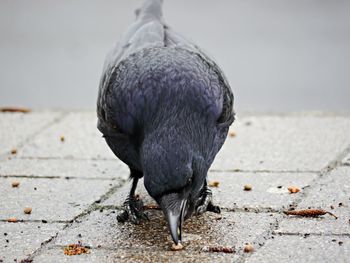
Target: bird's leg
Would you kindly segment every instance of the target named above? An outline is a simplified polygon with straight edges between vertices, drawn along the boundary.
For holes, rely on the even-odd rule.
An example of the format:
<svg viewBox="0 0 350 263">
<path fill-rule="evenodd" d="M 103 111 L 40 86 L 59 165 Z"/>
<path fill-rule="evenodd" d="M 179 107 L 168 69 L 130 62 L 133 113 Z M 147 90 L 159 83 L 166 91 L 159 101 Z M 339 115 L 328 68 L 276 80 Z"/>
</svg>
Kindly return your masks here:
<svg viewBox="0 0 350 263">
<path fill-rule="evenodd" d="M 199 199 L 196 206 L 196 214 L 201 214 L 207 211 L 213 212 L 215 213 L 219 213 L 221 212 L 220 207 L 213 204 L 212 199 L 212 191 L 208 188 L 206 180 L 205 182 L 202 189 L 200 194 Z"/>
<path fill-rule="evenodd" d="M 135 192 L 139 178 L 137 177 L 131 177 L 133 178 L 132 185 L 130 192 L 123 205 L 124 209 L 117 217 L 118 222 L 124 222 L 130 219 L 131 223 L 135 224 L 139 224 L 142 219 L 149 220 L 147 214 L 144 212 L 142 200 L 135 196 Z M 133 173 L 133 171 L 131 171 L 131 176 Z"/>
</svg>

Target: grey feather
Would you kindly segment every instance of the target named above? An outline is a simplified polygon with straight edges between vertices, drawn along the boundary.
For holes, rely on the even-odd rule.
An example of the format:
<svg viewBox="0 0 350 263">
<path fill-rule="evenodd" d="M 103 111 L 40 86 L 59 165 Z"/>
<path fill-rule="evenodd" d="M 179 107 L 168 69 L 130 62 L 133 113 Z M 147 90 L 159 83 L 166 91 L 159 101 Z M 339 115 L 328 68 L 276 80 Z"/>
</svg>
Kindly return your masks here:
<svg viewBox="0 0 350 263">
<path fill-rule="evenodd" d="M 188 172 L 186 167 L 193 166 L 194 172 L 205 178 L 206 173 L 225 140 L 229 125 L 234 121 L 233 100 L 233 95 L 225 76 L 216 63 L 194 44 L 172 30 L 163 20 L 161 0 L 147 0 L 143 6 L 136 12 L 136 20 L 129 28 L 118 43 L 107 56 L 104 66 L 100 84 L 97 104 L 98 122 L 98 128 L 104 135 L 108 144 L 114 153 L 131 168 L 153 175 L 145 177 L 150 195 L 155 196 L 168 191 L 175 187 L 180 188 L 186 183 Z M 166 157 L 162 153 L 169 153 Z M 174 173 L 180 174 L 177 178 Z"/>
</svg>

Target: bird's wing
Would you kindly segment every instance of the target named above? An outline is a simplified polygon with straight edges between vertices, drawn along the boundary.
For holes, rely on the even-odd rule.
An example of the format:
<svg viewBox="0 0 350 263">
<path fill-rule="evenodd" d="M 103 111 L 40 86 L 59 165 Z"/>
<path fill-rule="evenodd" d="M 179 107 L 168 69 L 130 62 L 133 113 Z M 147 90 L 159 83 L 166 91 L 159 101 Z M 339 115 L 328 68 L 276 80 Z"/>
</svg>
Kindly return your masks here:
<svg viewBox="0 0 350 263">
<path fill-rule="evenodd" d="M 233 94 L 226 78 L 221 70 L 214 60 L 211 58 L 196 45 L 177 33 L 167 26 L 164 26 L 165 31 L 164 40 L 164 46 L 180 47 L 191 51 L 195 53 L 200 56 L 203 61 L 208 64 L 210 68 L 214 69 L 220 80 L 222 89 L 223 99 L 223 105 L 222 112 L 218 120 L 218 124 L 221 126 L 229 126 L 233 122 L 235 118 L 235 114 L 233 109 L 233 105 L 234 99 Z"/>
<path fill-rule="evenodd" d="M 128 29 L 119 42 L 109 53 L 106 58 L 100 83 L 100 93 L 103 93 L 104 89 L 108 86 L 110 78 L 115 68 L 118 66 L 119 62 L 131 54 L 145 48 L 158 47 L 177 47 L 189 50 L 201 57 L 202 60 L 215 70 L 222 83 L 223 105 L 223 110 L 217 122 L 221 125 L 228 125 L 232 123 L 234 119 L 233 104 L 233 95 L 229 85 L 224 75 L 213 59 L 209 58 L 200 48 L 179 34 L 175 32 L 163 22 L 162 5 L 163 0 L 146 0 L 142 7 L 136 11 L 136 20 Z"/>
<path fill-rule="evenodd" d="M 129 55 L 138 51 L 144 48 L 149 48 L 153 47 L 164 46 L 164 27 L 162 11 L 162 4 L 163 0 L 146 0 L 142 7 L 136 10 L 136 20 L 123 35 L 120 40 L 112 50 L 107 54 L 104 65 L 100 85 L 100 89 L 106 86 L 113 71 L 120 61 Z"/>
</svg>

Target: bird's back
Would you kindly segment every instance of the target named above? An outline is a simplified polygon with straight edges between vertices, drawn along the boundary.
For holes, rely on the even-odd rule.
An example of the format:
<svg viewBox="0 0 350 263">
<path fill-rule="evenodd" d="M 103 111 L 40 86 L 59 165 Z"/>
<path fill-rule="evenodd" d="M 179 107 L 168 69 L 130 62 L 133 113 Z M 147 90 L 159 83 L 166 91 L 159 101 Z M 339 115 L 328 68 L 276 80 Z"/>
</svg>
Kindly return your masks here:
<svg viewBox="0 0 350 263">
<path fill-rule="evenodd" d="M 192 121 L 201 122 L 204 126 L 215 125 L 229 126 L 234 119 L 233 106 L 233 96 L 230 88 L 222 72 L 213 60 L 211 59 L 195 45 L 173 31 L 164 23 L 162 15 L 162 0 L 147 0 L 141 9 L 137 11 L 137 19 L 129 28 L 115 48 L 109 53 L 106 59 L 100 84 L 97 106 L 100 131 L 105 134 L 116 131 L 133 136 L 139 136 L 140 130 L 144 133 L 148 130 L 158 129 L 162 126 L 178 126 L 183 122 L 182 129 L 185 133 Z"/>
</svg>

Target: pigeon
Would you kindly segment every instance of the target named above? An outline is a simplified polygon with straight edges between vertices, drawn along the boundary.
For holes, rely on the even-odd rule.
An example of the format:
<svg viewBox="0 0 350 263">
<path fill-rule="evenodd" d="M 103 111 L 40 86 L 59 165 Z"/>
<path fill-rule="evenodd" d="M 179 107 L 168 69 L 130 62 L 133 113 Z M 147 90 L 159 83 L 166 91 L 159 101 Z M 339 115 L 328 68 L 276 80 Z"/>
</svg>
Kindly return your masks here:
<svg viewBox="0 0 350 263">
<path fill-rule="evenodd" d="M 182 228 L 185 220 L 194 215 L 198 215 L 208 211 L 220 213 L 220 208 L 213 203 L 212 194 L 207 182 L 207 173 L 215 157 L 226 139 L 229 127 L 235 119 L 233 105 L 234 97 L 227 80 L 218 65 L 196 45 L 171 29 L 164 21 L 162 9 L 163 0 L 146 0 L 141 7 L 135 11 L 136 19 L 106 57 L 100 82 L 97 103 L 98 128 L 112 152 L 130 168 L 131 189 L 123 205 L 123 211 L 116 216 L 119 222 L 129 221 L 137 225 L 143 220 L 149 220 L 141 200 L 134 195 L 138 182 L 143 177 L 145 188 L 150 196 L 155 200 L 163 212 L 174 244 L 179 245 L 182 241 Z"/>
</svg>

